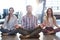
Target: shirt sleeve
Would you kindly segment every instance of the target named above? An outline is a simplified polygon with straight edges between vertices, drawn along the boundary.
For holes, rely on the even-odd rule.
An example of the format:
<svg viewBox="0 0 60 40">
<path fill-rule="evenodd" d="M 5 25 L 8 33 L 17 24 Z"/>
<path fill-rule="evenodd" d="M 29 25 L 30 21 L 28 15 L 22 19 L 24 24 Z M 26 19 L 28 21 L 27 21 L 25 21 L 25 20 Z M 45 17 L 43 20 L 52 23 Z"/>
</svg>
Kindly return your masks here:
<svg viewBox="0 0 60 40">
<path fill-rule="evenodd" d="M 5 29 L 7 26 L 8 15 L 7 17 L 6 15 L 3 26 L 1 26 Z"/>
<path fill-rule="evenodd" d="M 38 22 L 38 18 L 36 16 L 35 21 L 36 19 L 35 23 L 37 26 Z"/>
<path fill-rule="evenodd" d="M 15 17 L 14 26 L 18 25 L 18 21 L 17 17 Z"/>
<path fill-rule="evenodd" d="M 24 24 L 26 24 L 25 19 L 26 18 L 22 17 L 21 24 L 23 28 L 27 25 Z"/>
<path fill-rule="evenodd" d="M 34 20 L 35 20 L 35 24 L 34 22 L 35 26 L 35 28 L 38 24 L 38 18 L 36 16 Z"/>
</svg>

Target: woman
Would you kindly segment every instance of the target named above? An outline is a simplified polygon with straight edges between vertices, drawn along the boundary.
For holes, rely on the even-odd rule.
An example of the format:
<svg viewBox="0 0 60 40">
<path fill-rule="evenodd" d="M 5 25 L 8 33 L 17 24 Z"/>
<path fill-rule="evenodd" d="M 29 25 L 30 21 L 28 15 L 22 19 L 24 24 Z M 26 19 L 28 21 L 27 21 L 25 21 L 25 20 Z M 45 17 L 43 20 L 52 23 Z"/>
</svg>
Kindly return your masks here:
<svg viewBox="0 0 60 40">
<path fill-rule="evenodd" d="M 9 9 L 9 14 L 10 15 L 6 16 L 5 21 L 2 27 L 1 32 L 3 33 L 7 33 L 2 35 L 12 35 L 17 33 L 17 32 L 16 28 L 18 24 L 17 17 L 14 15 L 13 14 L 14 10 L 11 6 Z"/>
<path fill-rule="evenodd" d="M 58 25 L 56 23 L 56 18 L 57 17 L 53 16 L 53 10 L 50 8 L 48 8 L 46 14 L 47 12 L 46 17 L 45 15 L 43 19 L 43 23 L 45 27 L 45 29 L 43 31 L 44 34 L 53 34 L 59 31 L 60 31 L 60 29 Z M 52 28 L 55 26 L 58 28 L 56 29 Z"/>
</svg>

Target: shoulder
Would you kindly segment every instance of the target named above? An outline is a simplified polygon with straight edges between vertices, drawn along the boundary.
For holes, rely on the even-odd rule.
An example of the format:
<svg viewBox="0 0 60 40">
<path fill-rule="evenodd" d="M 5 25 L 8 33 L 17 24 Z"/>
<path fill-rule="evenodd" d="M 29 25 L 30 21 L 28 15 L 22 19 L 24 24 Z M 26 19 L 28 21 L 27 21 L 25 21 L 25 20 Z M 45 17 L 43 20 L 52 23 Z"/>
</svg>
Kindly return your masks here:
<svg viewBox="0 0 60 40">
<path fill-rule="evenodd" d="M 34 15 L 32 15 L 33 17 L 37 19 L 38 17 Z"/>
<path fill-rule="evenodd" d="M 47 18 L 47 16 L 44 16 L 43 19 L 46 20 Z"/>
<path fill-rule="evenodd" d="M 8 18 L 8 14 L 5 18 L 5 19 Z"/>
<path fill-rule="evenodd" d="M 57 17 L 53 16 L 54 19 L 57 19 L 55 18 Z"/>
<path fill-rule="evenodd" d="M 13 16 L 14 18 L 18 18 L 14 15 Z"/>
<path fill-rule="evenodd" d="M 45 14 L 44 18 L 48 17 L 46 16 Z"/>
<path fill-rule="evenodd" d="M 25 15 L 23 16 L 21 17 L 24 18 L 27 16 Z"/>
</svg>

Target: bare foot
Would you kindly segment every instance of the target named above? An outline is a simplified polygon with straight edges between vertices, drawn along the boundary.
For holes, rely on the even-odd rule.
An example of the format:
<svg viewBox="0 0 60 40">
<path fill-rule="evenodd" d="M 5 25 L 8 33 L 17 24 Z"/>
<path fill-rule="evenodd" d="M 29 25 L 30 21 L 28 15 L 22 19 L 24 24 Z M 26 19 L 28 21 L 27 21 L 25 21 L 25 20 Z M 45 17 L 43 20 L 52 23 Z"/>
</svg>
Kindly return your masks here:
<svg viewBox="0 0 60 40">
<path fill-rule="evenodd" d="M 24 36 L 27 37 L 27 38 L 31 36 L 29 35 Z"/>
<path fill-rule="evenodd" d="M 25 36 L 22 35 L 19 37 L 25 39 L 30 37 L 30 35 L 27 35 Z"/>
<path fill-rule="evenodd" d="M 50 34 L 54 33 L 54 31 L 48 31 L 48 34 Z"/>
<path fill-rule="evenodd" d="M 8 33 L 3 33 L 3 36 L 8 36 Z"/>
</svg>

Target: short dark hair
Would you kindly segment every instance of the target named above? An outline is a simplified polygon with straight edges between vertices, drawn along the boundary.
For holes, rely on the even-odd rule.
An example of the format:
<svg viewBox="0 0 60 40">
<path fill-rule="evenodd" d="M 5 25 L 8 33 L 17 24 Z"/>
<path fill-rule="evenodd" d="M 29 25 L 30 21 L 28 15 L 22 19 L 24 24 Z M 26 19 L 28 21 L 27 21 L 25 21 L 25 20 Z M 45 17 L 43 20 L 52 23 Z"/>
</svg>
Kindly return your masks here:
<svg viewBox="0 0 60 40">
<path fill-rule="evenodd" d="M 33 7 L 31 5 L 27 5 L 26 8 L 31 7 Z"/>
</svg>

